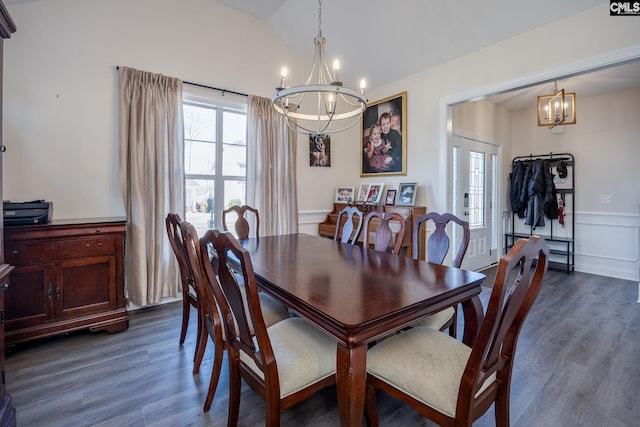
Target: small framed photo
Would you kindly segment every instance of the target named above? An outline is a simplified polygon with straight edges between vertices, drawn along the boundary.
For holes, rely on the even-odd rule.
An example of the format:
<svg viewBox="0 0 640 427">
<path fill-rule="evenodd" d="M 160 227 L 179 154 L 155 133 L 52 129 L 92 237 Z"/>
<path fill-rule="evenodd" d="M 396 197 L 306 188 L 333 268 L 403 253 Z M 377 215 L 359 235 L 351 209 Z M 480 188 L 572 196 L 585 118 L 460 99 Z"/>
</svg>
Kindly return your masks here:
<svg viewBox="0 0 640 427">
<path fill-rule="evenodd" d="M 417 183 L 401 183 L 399 185 L 398 194 L 397 205 L 402 206 L 414 206 L 417 192 Z"/>
<path fill-rule="evenodd" d="M 384 184 L 380 183 L 373 183 L 369 185 L 369 187 L 367 195 L 366 202 L 371 203 L 377 204 L 380 202 L 382 195 Z"/>
<path fill-rule="evenodd" d="M 385 200 L 385 205 L 390 206 L 391 206 L 395 205 L 396 193 L 397 190 L 393 189 L 389 189 L 391 190 L 387 190 Z"/>
<path fill-rule="evenodd" d="M 309 134 L 309 141 L 310 166 L 315 167 L 330 167 L 331 165 L 330 159 L 331 145 L 330 136 L 321 134 Z"/>
<path fill-rule="evenodd" d="M 339 187 L 336 189 L 335 202 L 347 203 L 354 200 L 355 187 L 351 186 L 351 187 L 346 186 L 348 187 Z"/>
<path fill-rule="evenodd" d="M 361 202 L 366 202 L 369 191 L 369 184 L 361 184 L 359 188 L 358 196 L 356 200 L 356 201 Z"/>
</svg>

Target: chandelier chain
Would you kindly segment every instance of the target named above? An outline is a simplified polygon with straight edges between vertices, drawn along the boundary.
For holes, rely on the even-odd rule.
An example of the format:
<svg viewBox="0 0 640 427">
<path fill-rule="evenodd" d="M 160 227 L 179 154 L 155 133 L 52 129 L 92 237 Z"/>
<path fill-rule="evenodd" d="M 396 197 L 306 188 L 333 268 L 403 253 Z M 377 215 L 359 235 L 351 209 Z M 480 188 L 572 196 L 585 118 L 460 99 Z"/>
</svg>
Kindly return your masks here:
<svg viewBox="0 0 640 427">
<path fill-rule="evenodd" d="M 322 0 L 319 0 L 318 17 L 318 37 L 322 37 Z"/>
</svg>

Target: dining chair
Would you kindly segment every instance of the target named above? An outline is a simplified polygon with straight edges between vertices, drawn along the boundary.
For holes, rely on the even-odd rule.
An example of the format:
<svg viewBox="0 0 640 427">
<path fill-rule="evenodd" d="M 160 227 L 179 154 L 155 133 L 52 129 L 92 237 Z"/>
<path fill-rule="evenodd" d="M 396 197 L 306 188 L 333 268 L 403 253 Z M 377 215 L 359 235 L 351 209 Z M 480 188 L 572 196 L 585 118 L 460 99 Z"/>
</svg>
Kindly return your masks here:
<svg viewBox="0 0 640 427">
<path fill-rule="evenodd" d="M 370 247 L 370 240 L 371 236 L 369 231 L 372 221 L 378 222 L 378 226 L 373 233 L 373 248 L 377 251 L 388 252 L 392 244 L 391 253 L 398 255 L 403 243 L 406 225 L 405 218 L 401 214 L 393 212 L 391 213 L 372 211 L 366 217 L 364 221 L 364 229 L 363 246 L 366 248 Z M 389 225 L 389 221 L 395 221 L 399 226 L 399 230 L 394 234 Z"/>
<path fill-rule="evenodd" d="M 189 322 L 190 314 L 190 308 L 195 307 L 197 315 L 197 330 L 196 347 L 194 353 L 194 363 L 197 359 L 198 351 L 198 346 L 201 341 L 202 321 L 199 304 L 200 296 L 195 286 L 194 279 L 187 262 L 183 238 L 182 237 L 181 225 L 183 222 L 179 215 L 175 213 L 169 213 L 165 220 L 167 232 L 171 246 L 178 263 L 181 282 L 182 302 L 182 323 L 180 335 L 179 344 L 183 345 L 185 340 Z M 196 374 L 199 369 L 199 363 L 194 364 L 193 373 Z"/>
<path fill-rule="evenodd" d="M 460 268 L 462 262 L 467 250 L 470 239 L 470 234 L 469 223 L 461 219 L 450 213 L 439 214 L 435 212 L 431 212 L 415 219 L 413 231 L 413 259 L 419 259 L 420 255 L 419 236 L 421 224 L 430 221 L 435 225 L 435 229 L 431 233 L 427 241 L 427 261 L 432 263 L 441 264 L 443 263 L 450 247 L 450 240 L 445 228 L 450 223 L 457 225 L 462 232 L 460 238 L 460 242 L 452 264 L 453 267 Z M 412 326 L 427 326 L 439 330 L 444 330 L 448 328 L 450 336 L 457 337 L 457 307 L 448 307 L 417 322 Z"/>
<path fill-rule="evenodd" d="M 365 413 L 368 426 L 377 427 L 376 388 L 408 404 L 423 416 L 442 426 L 470 426 L 495 403 L 495 418 L 497 426 L 509 426 L 510 384 L 518 336 L 522 326 L 539 292 L 548 264 L 549 248 L 542 237 L 532 236 L 528 239 L 520 239 L 507 254 L 500 259 L 485 317 L 480 327 L 478 335 L 472 347 L 468 347 L 454 338 L 428 327 L 417 327 L 388 338 L 374 346 L 367 353 L 367 385 Z M 535 269 L 532 274 L 532 262 L 537 259 Z"/>
<path fill-rule="evenodd" d="M 250 225 L 245 215 L 248 211 L 253 214 L 255 223 L 255 237 L 259 237 L 260 219 L 258 210 L 248 205 L 244 205 L 242 206 L 232 206 L 223 211 L 222 220 L 223 229 L 226 231 L 230 231 L 227 225 L 227 220 L 230 219 L 232 214 L 235 215 L 236 219 L 234 224 L 234 228 L 237 239 L 241 240 L 248 239 L 250 232 Z"/>
<path fill-rule="evenodd" d="M 229 398 L 228 427 L 237 425 L 239 415 L 241 384 L 242 379 L 259 395 L 266 401 L 266 426 L 280 426 L 281 411 L 308 398 L 322 388 L 336 384 L 336 359 L 337 343 L 324 333 L 300 317 L 291 317 L 268 327 L 265 323 L 250 255 L 230 233 L 214 231 L 213 243 L 219 258 L 218 279 L 213 287 L 226 323 L 228 346 L 229 380 Z M 243 297 L 238 281 L 229 264 L 233 262 L 239 264 L 244 281 L 246 301 Z"/>
<path fill-rule="evenodd" d="M 200 365 L 203 359 L 209 337 L 214 344 L 214 353 L 212 371 L 208 391 L 203 408 L 204 412 L 209 411 L 216 391 L 220 375 L 224 351 L 228 349 L 226 326 L 221 319 L 218 302 L 212 288 L 219 268 L 219 258 L 212 244 L 214 234 L 212 230 L 208 230 L 202 238 L 198 239 L 197 231 L 193 225 L 184 221 L 181 226 L 183 237 L 187 262 L 193 274 L 194 282 L 201 297 L 202 329 L 195 364 Z M 266 294 L 260 292 L 259 301 L 263 311 L 265 323 L 271 325 L 290 317 L 288 310 L 282 305 Z M 244 299 L 244 285 L 239 285 Z"/>
<path fill-rule="evenodd" d="M 334 234 L 334 240 L 339 240 L 343 243 L 356 244 L 363 224 L 363 215 L 360 210 L 353 206 L 347 206 L 339 211 L 336 222 L 336 226 Z M 344 215 L 345 219 L 344 225 L 340 228 L 342 221 Z"/>
</svg>

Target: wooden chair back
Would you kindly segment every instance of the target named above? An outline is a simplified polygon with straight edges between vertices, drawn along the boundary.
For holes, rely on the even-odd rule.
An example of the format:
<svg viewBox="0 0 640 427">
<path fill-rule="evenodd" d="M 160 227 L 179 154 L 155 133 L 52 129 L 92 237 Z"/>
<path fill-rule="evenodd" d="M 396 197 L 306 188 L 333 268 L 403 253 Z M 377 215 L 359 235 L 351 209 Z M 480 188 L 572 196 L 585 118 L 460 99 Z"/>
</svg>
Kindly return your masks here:
<svg viewBox="0 0 640 427">
<path fill-rule="evenodd" d="M 372 221 L 378 222 L 378 225 L 374 232 L 373 243 L 375 251 L 387 252 L 390 248 L 392 254 L 399 254 L 403 243 L 406 225 L 404 217 L 398 213 L 391 213 L 372 211 L 366 217 L 364 223 L 364 228 L 363 247 L 368 248 L 370 244 L 370 235 L 369 231 Z M 400 228 L 395 235 L 395 240 L 393 243 L 394 234 L 389 225 L 390 220 L 398 223 Z M 389 247 L 394 243 L 392 248 Z"/>
<path fill-rule="evenodd" d="M 254 360 L 259 367 L 266 367 L 268 361 L 272 354 L 258 296 L 258 290 L 249 253 L 238 242 L 229 232 L 220 232 L 213 230 L 213 238 L 212 242 L 217 252 L 219 260 L 218 277 L 218 288 L 215 292 L 222 312 L 227 323 L 228 341 L 238 352 L 242 351 Z M 244 308 L 245 302 L 237 276 L 233 271 L 241 271 L 244 284 L 248 311 Z M 254 341 L 254 333 L 262 351 L 259 352 Z M 232 267 L 235 262 L 240 265 Z"/>
<path fill-rule="evenodd" d="M 376 347 L 372 350 L 372 359 L 367 359 L 375 373 L 368 376 L 367 404 L 366 415 L 368 426 L 378 426 L 375 389 L 383 390 L 388 394 L 407 403 L 424 416 L 441 426 L 470 426 L 495 403 L 496 426 L 509 426 L 509 414 L 510 384 L 518 336 L 525 320 L 540 290 L 548 265 L 549 247 L 540 236 L 532 236 L 528 239 L 519 239 L 508 253 L 500 259 L 485 317 L 471 349 L 454 339 L 443 335 L 428 328 L 417 328 L 406 333 L 413 335 L 404 342 L 401 334 L 390 338 L 385 344 L 399 350 L 401 355 L 389 353 L 388 348 L 374 354 Z M 440 376 L 447 371 L 451 376 L 444 376 L 440 388 L 444 390 L 445 401 L 438 391 L 408 385 L 406 375 L 398 375 L 397 363 L 413 366 L 416 372 L 428 372 L 425 378 Z M 453 354 L 467 359 L 461 376 L 453 372 L 460 372 L 460 359 L 454 359 Z M 452 401 L 454 389 L 457 393 L 457 400 Z M 413 353 L 412 346 L 422 346 Z"/>
<path fill-rule="evenodd" d="M 341 210 L 338 214 L 336 222 L 336 227 L 334 235 L 334 240 L 339 240 L 343 243 L 356 244 L 363 225 L 363 215 L 361 211 L 355 207 L 351 206 L 347 206 Z M 341 229 L 340 227 L 344 217 L 344 224 Z"/>
<path fill-rule="evenodd" d="M 240 376 L 258 394 L 265 399 L 267 427 L 280 425 L 281 411 L 307 398 L 320 389 L 335 384 L 335 347 L 331 348 L 334 342 L 301 318 L 290 318 L 280 321 L 268 330 L 260 303 L 257 284 L 250 255 L 229 232 L 220 232 L 213 230 L 213 245 L 218 253 L 219 265 L 216 296 L 226 323 L 229 369 L 229 412 L 228 425 L 237 425 L 241 391 Z M 325 374 L 313 379 L 293 390 L 287 390 L 287 384 L 281 384 L 278 372 L 287 369 L 299 372 L 303 369 L 312 373 L 316 370 Z M 287 363 L 277 366 L 278 357 L 271 344 L 271 336 L 279 345 L 280 354 Z M 301 347 L 295 340 L 293 344 L 288 343 L 292 336 L 303 337 L 304 353 L 296 352 L 295 347 Z M 323 364 L 313 360 L 307 365 L 305 359 L 310 353 L 312 358 L 319 353 L 324 353 Z M 244 284 L 245 294 L 244 298 L 235 272 L 240 271 Z M 312 342 L 314 333 L 322 340 L 315 347 Z M 327 362 L 334 367 L 327 372 Z M 314 366 L 314 370 L 308 371 L 308 366 Z"/>
<path fill-rule="evenodd" d="M 446 232 L 446 227 L 450 222 L 459 225 L 462 230 L 462 238 L 452 263 L 453 267 L 460 268 L 462 262 L 469 244 L 470 238 L 470 234 L 469 223 L 461 219 L 450 213 L 439 214 L 435 212 L 431 212 L 423 216 L 416 218 L 413 229 L 413 238 L 412 247 L 413 259 L 419 259 L 420 253 L 419 241 L 420 225 L 424 222 L 431 221 L 435 224 L 435 228 L 429 237 L 427 243 L 427 260 L 433 263 L 442 264 L 450 248 L 450 239 Z"/>
<path fill-rule="evenodd" d="M 186 260 L 184 244 L 182 237 L 181 227 L 182 221 L 179 215 L 175 213 L 169 213 L 167 216 L 165 221 L 168 238 L 179 267 L 180 276 L 183 286 L 183 297 L 192 285 L 193 279 Z"/>
<path fill-rule="evenodd" d="M 227 225 L 228 215 L 235 214 L 236 218 L 234 225 L 234 229 L 238 240 L 243 240 L 249 238 L 250 230 L 250 226 L 245 214 L 249 212 L 253 213 L 255 222 L 255 237 L 259 237 L 260 219 L 258 210 L 248 205 L 241 206 L 233 206 L 223 211 L 222 222 L 224 231 L 230 231 Z"/>
<path fill-rule="evenodd" d="M 212 283 L 216 281 L 216 273 L 218 266 L 218 259 L 217 254 L 209 244 L 212 234 L 212 230 L 207 231 L 203 238 L 199 240 L 195 226 L 185 221 L 181 227 L 184 242 L 186 258 L 190 269 L 193 273 L 194 283 L 200 293 L 200 309 L 202 321 L 202 330 L 198 337 L 196 361 L 198 365 L 202 362 L 209 336 L 214 344 L 214 351 L 212 371 L 208 390 L 203 409 L 205 413 L 210 410 L 220 376 L 223 359 L 223 353 L 227 346 L 225 339 L 225 333 Z"/>
<path fill-rule="evenodd" d="M 199 308 L 199 296 L 194 281 L 193 275 L 187 262 L 181 226 L 183 222 L 179 215 L 175 213 L 169 213 L 166 218 L 165 222 L 168 238 L 174 254 L 178 263 L 181 283 L 182 300 L 183 304 L 182 323 L 179 344 L 182 345 L 185 341 L 190 315 L 190 307 Z M 194 365 L 194 373 L 198 373 L 199 364 Z M 198 330 L 200 330 L 200 317 L 198 320 Z M 197 355 L 198 349 L 196 344 L 195 354 Z"/>
<path fill-rule="evenodd" d="M 467 363 L 462 377 L 456 412 L 456 418 L 474 420 L 478 418 L 495 402 L 499 411 L 508 408 L 512 370 L 518 337 L 523 324 L 540 290 L 548 265 L 549 248 L 544 239 L 534 235 L 527 239 L 519 239 L 507 254 L 500 259 L 485 317 Z M 481 390 L 495 373 L 495 378 L 480 394 Z M 535 261 L 535 269 L 532 273 L 532 266 Z M 505 418 L 508 420 L 508 410 Z"/>
</svg>

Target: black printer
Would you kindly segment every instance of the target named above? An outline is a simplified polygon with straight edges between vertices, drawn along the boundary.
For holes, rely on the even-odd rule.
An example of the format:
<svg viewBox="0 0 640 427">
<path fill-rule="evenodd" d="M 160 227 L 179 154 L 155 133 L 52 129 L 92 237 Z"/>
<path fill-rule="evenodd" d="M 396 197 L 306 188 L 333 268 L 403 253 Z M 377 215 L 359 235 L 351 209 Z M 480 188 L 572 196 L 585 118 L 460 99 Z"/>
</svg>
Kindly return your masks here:
<svg viewBox="0 0 640 427">
<path fill-rule="evenodd" d="M 34 200 L 36 201 L 22 202 L 17 202 L 3 201 L 3 221 L 5 226 L 35 224 L 46 224 L 51 221 L 52 209 L 52 202 L 46 202 L 43 200 Z"/>
</svg>

